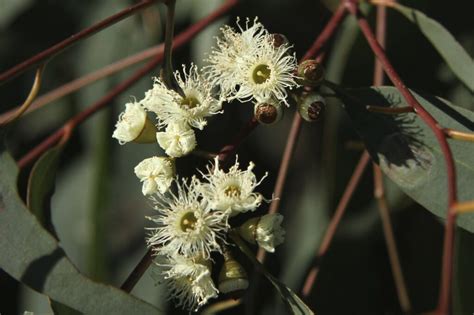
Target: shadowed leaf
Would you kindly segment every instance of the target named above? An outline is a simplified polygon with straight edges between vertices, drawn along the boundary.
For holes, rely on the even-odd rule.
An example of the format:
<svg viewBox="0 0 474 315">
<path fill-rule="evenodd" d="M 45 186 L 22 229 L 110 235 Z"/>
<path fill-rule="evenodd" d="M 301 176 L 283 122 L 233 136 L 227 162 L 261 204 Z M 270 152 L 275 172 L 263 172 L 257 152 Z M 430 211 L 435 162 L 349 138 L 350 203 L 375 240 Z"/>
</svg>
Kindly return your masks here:
<svg viewBox="0 0 474 315">
<path fill-rule="evenodd" d="M 419 118 L 413 113 L 398 115 L 391 115 L 369 112 L 365 109 L 365 105 L 404 107 L 408 106 L 398 90 L 392 87 L 380 87 L 345 90 L 349 94 L 341 96 L 345 104 L 346 109 L 356 128 L 366 145 L 373 159 L 390 179 L 400 186 L 404 192 L 428 210 L 440 217 L 445 217 L 448 205 L 447 196 L 447 189 L 446 168 L 444 158 L 438 143 L 431 129 Z M 424 97 L 414 94 L 417 99 L 428 112 L 444 127 L 466 132 L 474 132 L 474 113 L 465 109 L 454 106 L 447 101 L 433 96 Z M 474 199 L 474 191 L 471 186 L 474 179 L 474 143 L 449 140 L 449 144 L 454 155 L 457 178 L 458 196 L 461 201 Z M 474 233 L 474 214 L 467 214 L 459 217 L 457 221 L 458 225 L 469 231 Z"/>
<path fill-rule="evenodd" d="M 54 192 L 54 188 L 56 172 L 59 160 L 62 150 L 62 146 L 60 145 L 49 150 L 38 159 L 31 171 L 28 183 L 27 198 L 27 205 L 30 210 L 36 217 L 43 227 L 45 227 L 50 233 L 55 234 L 51 221 L 51 217 L 50 200 Z"/>
<path fill-rule="evenodd" d="M 453 36 L 440 24 L 423 13 L 417 10 L 397 4 L 393 7 L 412 22 L 418 26 L 420 30 L 431 43 L 455 74 L 469 89 L 472 93 L 474 90 L 474 64 L 472 59 L 469 55 Z"/>
<path fill-rule="evenodd" d="M 0 267 L 17 280 L 37 291 L 45 294 L 54 300 L 87 314 L 161 314 L 156 308 L 118 289 L 94 282 L 80 274 L 68 259 L 56 240 L 47 232 L 41 226 L 34 216 L 25 206 L 15 189 L 18 172 L 17 166 L 2 145 L 0 149 L 0 208 L 0 229 L 2 233 L 0 240 L 0 247 L 2 251 L 0 258 Z"/>
<path fill-rule="evenodd" d="M 275 288 L 279 294 L 282 299 L 288 307 L 289 311 L 293 314 L 304 315 L 310 315 L 314 313 L 292 290 L 282 283 L 267 271 L 263 265 L 256 259 L 254 253 L 251 251 L 240 237 L 236 235 L 231 236 L 232 238 L 241 251 L 247 256 L 254 265 L 271 283 Z"/>
</svg>

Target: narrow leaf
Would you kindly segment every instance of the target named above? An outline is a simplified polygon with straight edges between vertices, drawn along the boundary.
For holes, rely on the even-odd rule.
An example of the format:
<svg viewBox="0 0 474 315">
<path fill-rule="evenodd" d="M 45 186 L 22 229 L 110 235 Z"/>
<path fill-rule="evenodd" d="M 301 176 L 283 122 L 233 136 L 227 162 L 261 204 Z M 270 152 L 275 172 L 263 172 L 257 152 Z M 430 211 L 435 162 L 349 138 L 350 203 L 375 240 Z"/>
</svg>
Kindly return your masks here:
<svg viewBox="0 0 474 315">
<path fill-rule="evenodd" d="M 276 289 L 282 299 L 288 307 L 292 314 L 303 315 L 310 315 L 315 314 L 292 290 L 282 283 L 267 271 L 263 265 L 256 259 L 253 253 L 239 236 L 235 234 L 231 234 L 231 237 L 239 248 L 250 260 L 254 265 L 272 284 Z"/>
<path fill-rule="evenodd" d="M 414 113 L 399 115 L 389 115 L 370 112 L 366 110 L 366 105 L 401 107 L 409 106 L 395 87 L 378 87 L 346 90 L 346 94 L 341 96 L 345 104 L 346 109 L 356 128 L 368 149 L 373 159 L 390 179 L 400 186 L 403 191 L 428 210 L 440 217 L 445 217 L 448 206 L 446 169 L 444 157 L 437 141 L 431 129 Z M 415 97 L 421 104 L 443 127 L 465 132 L 474 132 L 474 113 L 465 109 L 452 105 L 448 101 L 432 96 L 423 97 L 414 93 Z M 449 140 L 455 163 L 458 193 L 459 200 L 474 200 L 474 193 L 472 186 L 474 179 L 474 143 L 453 140 Z M 459 217 L 457 221 L 458 225 L 469 231 L 474 233 L 474 214 L 466 214 Z"/>
<path fill-rule="evenodd" d="M 45 294 L 52 299 L 86 314 L 160 314 L 161 312 L 153 306 L 130 295 L 118 289 L 92 281 L 78 272 L 57 242 L 39 223 L 34 216 L 25 206 L 15 189 L 18 172 L 17 166 L 2 145 L 0 149 L 0 208 L 0 230 L 3 234 L 0 238 L 0 247 L 2 251 L 0 258 L 0 267 L 17 280 L 37 291 Z"/>
<path fill-rule="evenodd" d="M 423 13 L 419 11 L 396 3 L 393 7 L 412 22 L 418 26 L 423 35 L 427 38 L 442 57 L 454 73 L 469 89 L 472 93 L 474 90 L 474 63 L 472 59 L 469 55 L 457 41 L 441 24 L 427 16 Z"/>
<path fill-rule="evenodd" d="M 50 200 L 53 194 L 57 167 L 62 149 L 62 144 L 49 150 L 40 157 L 33 167 L 31 171 L 28 183 L 27 196 L 27 205 L 30 210 L 36 217 L 43 227 L 44 227 L 54 235 L 54 229 L 51 222 L 51 217 Z"/>
</svg>

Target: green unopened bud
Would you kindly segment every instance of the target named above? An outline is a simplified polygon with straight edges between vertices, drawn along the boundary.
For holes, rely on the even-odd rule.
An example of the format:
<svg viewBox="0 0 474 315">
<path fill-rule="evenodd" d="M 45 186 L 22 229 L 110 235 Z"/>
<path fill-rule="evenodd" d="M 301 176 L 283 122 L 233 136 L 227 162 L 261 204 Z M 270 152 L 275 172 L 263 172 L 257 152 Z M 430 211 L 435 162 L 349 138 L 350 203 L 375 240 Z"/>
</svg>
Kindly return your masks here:
<svg viewBox="0 0 474 315">
<path fill-rule="evenodd" d="M 248 278 L 247 274 L 245 270 L 233 257 L 229 250 L 225 249 L 223 254 L 224 258 L 224 263 L 220 272 L 219 276 L 218 287 L 219 291 L 227 294 L 230 293 L 234 295 L 240 295 L 243 291 L 247 289 L 249 285 Z"/>
<path fill-rule="evenodd" d="M 310 93 L 302 98 L 298 104 L 298 110 L 300 114 L 303 119 L 309 122 L 313 122 L 318 120 L 323 114 L 325 110 L 326 103 L 324 98 L 320 95 L 316 93 Z"/>
<path fill-rule="evenodd" d="M 298 67 L 297 74 L 298 72 L 298 77 L 297 81 L 302 85 L 312 87 L 316 87 L 320 85 L 324 78 L 325 71 L 322 65 L 314 60 L 306 60 L 301 63 Z"/>
<path fill-rule="evenodd" d="M 255 105 L 254 110 L 254 114 L 256 119 L 262 124 L 270 125 L 275 123 L 281 120 L 283 113 L 282 105 L 278 103 L 273 101 L 261 103 Z"/>
<path fill-rule="evenodd" d="M 238 233 L 243 239 L 252 244 L 257 244 L 268 252 L 275 252 L 275 247 L 283 243 L 285 232 L 281 226 L 283 220 L 283 216 L 279 214 L 268 214 L 260 217 L 251 218 L 238 228 Z"/>
<path fill-rule="evenodd" d="M 248 242 L 252 244 L 256 244 L 256 230 L 261 217 L 256 217 L 250 219 L 243 224 L 238 228 L 238 232 L 241 237 Z"/>
<path fill-rule="evenodd" d="M 156 127 L 147 116 L 144 124 L 143 128 L 138 136 L 133 141 L 133 142 L 140 143 L 152 143 L 156 142 L 156 135 L 157 129 Z"/>
</svg>

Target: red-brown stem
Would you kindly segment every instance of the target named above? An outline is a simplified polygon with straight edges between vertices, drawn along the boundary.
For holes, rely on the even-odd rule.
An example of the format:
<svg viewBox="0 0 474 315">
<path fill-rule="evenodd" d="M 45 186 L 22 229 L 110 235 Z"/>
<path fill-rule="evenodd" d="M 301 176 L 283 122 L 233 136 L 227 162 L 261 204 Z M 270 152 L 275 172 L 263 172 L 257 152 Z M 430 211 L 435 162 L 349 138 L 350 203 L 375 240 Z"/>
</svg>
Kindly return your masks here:
<svg viewBox="0 0 474 315">
<path fill-rule="evenodd" d="M 321 54 L 321 49 L 325 46 L 327 42 L 334 34 L 338 27 L 341 23 L 346 15 L 345 0 L 342 0 L 339 5 L 337 9 L 328 22 L 323 30 L 319 35 L 316 40 L 305 54 L 301 60 L 306 60 L 314 57 Z"/>
<path fill-rule="evenodd" d="M 361 156 L 360 160 L 359 160 L 349 181 L 326 230 L 316 255 L 318 261 L 325 255 L 331 244 L 338 226 L 343 216 L 351 198 L 355 191 L 370 160 L 370 157 L 367 151 L 364 151 Z M 306 297 L 310 294 L 316 280 L 319 270 L 319 266 L 313 266 L 307 276 L 302 291 L 302 295 Z"/>
<path fill-rule="evenodd" d="M 38 109 L 45 105 L 72 93 L 86 86 L 126 68 L 133 65 L 151 58 L 163 52 L 164 45 L 160 44 L 147 49 L 131 56 L 122 59 L 93 72 L 62 85 L 57 88 L 46 93 L 38 97 L 31 105 L 25 113 L 29 113 Z M 0 114 L 0 124 L 7 120 L 20 108 L 16 107 L 4 113 Z"/>
<path fill-rule="evenodd" d="M 296 112 L 294 116 L 291 128 L 287 140 L 280 166 L 274 190 L 274 195 L 275 199 L 272 202 L 269 209 L 269 214 L 278 212 L 278 210 L 280 203 L 280 197 L 283 191 L 285 183 L 290 162 L 292 158 L 301 127 L 302 120 L 300 115 Z M 327 44 L 327 42 L 334 34 L 346 15 L 343 2 L 342 0 L 341 3 L 323 30 L 310 47 L 303 57 L 300 62 L 314 57 L 318 62 L 322 63 L 325 55 L 321 49 Z M 263 264 L 267 253 L 261 248 L 259 248 L 257 254 L 257 259 Z"/>
<path fill-rule="evenodd" d="M 69 120 L 57 131 L 29 152 L 19 160 L 18 164 L 20 168 L 24 167 L 33 161 L 49 148 L 58 142 L 65 133 L 68 132 L 96 112 L 105 106 L 118 95 L 127 89 L 138 80 L 149 72 L 161 62 L 163 58 L 163 54 L 161 51 L 154 59 L 134 74 L 134 75 L 117 86 L 110 92 L 101 99 L 82 112 Z M 224 5 L 208 16 L 199 21 L 174 38 L 173 49 L 176 49 L 188 42 L 197 34 L 208 25 L 227 12 L 237 3 L 237 0 L 228 0 Z"/>
<path fill-rule="evenodd" d="M 390 264 L 394 280 L 401 309 L 406 314 L 411 313 L 411 305 L 406 286 L 398 253 L 397 246 L 392 226 L 388 204 L 385 194 L 385 190 L 382 171 L 376 163 L 373 163 L 374 196 L 377 202 L 380 215 Z M 385 48 L 386 36 L 386 8 L 383 6 L 378 6 L 376 16 L 376 37 L 381 46 Z M 384 74 L 381 62 L 375 57 L 374 77 L 373 82 L 374 86 L 379 86 L 383 85 L 384 79 Z M 412 106 L 407 108 L 413 110 Z"/>
<path fill-rule="evenodd" d="M 441 278 L 441 284 L 438 308 L 438 313 L 444 315 L 450 313 L 451 286 L 453 269 L 454 234 L 455 230 L 454 226 L 456 219 L 456 214 L 453 208 L 457 201 L 457 193 L 455 167 L 452 153 L 442 128 L 438 123 L 423 107 L 414 97 L 403 82 L 390 62 L 383 49 L 378 42 L 373 33 L 370 26 L 365 18 L 358 9 L 356 2 L 348 0 L 348 9 L 357 19 L 358 24 L 374 53 L 381 62 L 386 73 L 393 83 L 402 94 L 409 106 L 413 107 L 419 116 L 429 127 L 433 132 L 439 144 L 445 160 L 448 186 L 448 207 L 445 229 L 445 234 L 442 263 Z"/>
<path fill-rule="evenodd" d="M 286 179 L 290 163 L 292 159 L 294 153 L 297 140 L 300 133 L 301 127 L 302 119 L 298 112 L 295 112 L 293 120 L 284 151 L 283 156 L 281 161 L 277 178 L 274 190 L 274 198 L 269 208 L 268 214 L 272 214 L 278 212 L 280 201 L 285 184 Z M 257 254 L 257 259 L 263 264 L 266 256 L 266 252 L 263 248 L 259 247 Z"/>
<path fill-rule="evenodd" d="M 77 42 L 86 38 L 112 25 L 149 6 L 158 1 L 167 1 L 165 0 L 144 0 L 123 10 L 105 19 L 100 22 L 77 33 L 28 59 L 0 74 L 0 85 L 22 73 L 31 67 L 45 62 L 46 60 L 51 58 Z"/>
<path fill-rule="evenodd" d="M 224 162 L 230 158 L 236 151 L 245 138 L 257 127 L 259 123 L 255 117 L 252 117 L 243 127 L 239 132 L 234 138 L 230 144 L 226 145 L 219 151 L 218 156 L 219 161 Z"/>
<path fill-rule="evenodd" d="M 131 292 L 132 290 L 138 282 L 143 274 L 148 268 L 152 263 L 153 259 L 153 253 L 151 250 L 147 250 L 147 251 L 143 257 L 126 280 L 121 286 L 120 288 L 125 291 L 127 292 Z"/>
<path fill-rule="evenodd" d="M 111 91 L 95 103 L 69 120 L 58 130 L 53 134 L 47 138 L 24 156 L 18 161 L 19 168 L 22 168 L 34 161 L 49 148 L 57 143 L 61 137 L 67 133 L 69 136 L 71 130 L 108 104 L 154 68 L 161 62 L 163 56 L 160 55 L 139 70 L 132 76 L 118 85 Z"/>
</svg>

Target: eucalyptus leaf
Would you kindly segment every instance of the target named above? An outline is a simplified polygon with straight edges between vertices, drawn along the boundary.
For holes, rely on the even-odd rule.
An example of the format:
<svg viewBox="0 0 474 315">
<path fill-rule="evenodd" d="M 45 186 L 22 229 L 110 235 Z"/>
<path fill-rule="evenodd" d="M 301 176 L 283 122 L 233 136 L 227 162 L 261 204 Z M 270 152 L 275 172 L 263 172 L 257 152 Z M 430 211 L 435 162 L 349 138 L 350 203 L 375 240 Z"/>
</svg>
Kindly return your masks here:
<svg viewBox="0 0 474 315">
<path fill-rule="evenodd" d="M 50 200 L 54 190 L 55 176 L 59 160 L 63 146 L 59 145 L 49 150 L 40 157 L 31 170 L 28 183 L 27 196 L 27 205 L 31 212 L 35 215 L 38 220 L 48 231 L 52 232 L 54 229 L 51 222 L 51 217 Z"/>
<path fill-rule="evenodd" d="M 440 54 L 454 73 L 469 89 L 472 93 L 474 90 L 474 63 L 472 59 L 469 55 L 453 36 L 439 23 L 417 10 L 398 4 L 392 6 L 413 23 L 417 25 L 423 34 Z"/>
<path fill-rule="evenodd" d="M 310 315 L 314 313 L 292 290 L 282 283 L 267 271 L 263 265 L 256 259 L 254 254 L 237 234 L 231 234 L 231 237 L 239 248 L 250 260 L 254 265 L 271 283 L 276 289 L 282 299 L 288 307 L 292 314 L 301 315 Z"/>
<path fill-rule="evenodd" d="M 367 111 L 366 105 L 402 107 L 409 106 L 397 89 L 393 87 L 375 87 L 347 90 L 341 95 L 348 113 L 374 161 L 379 164 L 384 173 L 408 195 L 431 212 L 440 217 L 445 217 L 448 205 L 448 195 L 445 160 L 438 143 L 432 131 L 418 116 L 413 113 L 398 115 L 381 114 Z M 474 132 L 474 112 L 452 105 L 448 101 L 432 96 L 423 96 L 413 93 L 421 104 L 443 127 L 465 132 Z M 454 158 L 457 177 L 458 198 L 462 201 L 474 200 L 474 191 L 471 186 L 474 181 L 474 144 L 455 140 L 448 140 Z M 464 214 L 458 218 L 457 222 L 459 226 L 474 233 L 474 214 Z"/>
<path fill-rule="evenodd" d="M 0 208 L 0 229 L 2 233 L 0 240 L 0 247 L 2 251 L 0 258 L 0 267 L 14 278 L 35 290 L 47 295 L 52 299 L 86 314 L 160 314 L 161 312 L 153 306 L 134 297 L 116 288 L 94 282 L 82 275 L 78 271 L 69 260 L 58 243 L 40 224 L 33 215 L 25 206 L 15 189 L 18 172 L 17 166 L 2 144 L 0 148 Z"/>
</svg>

